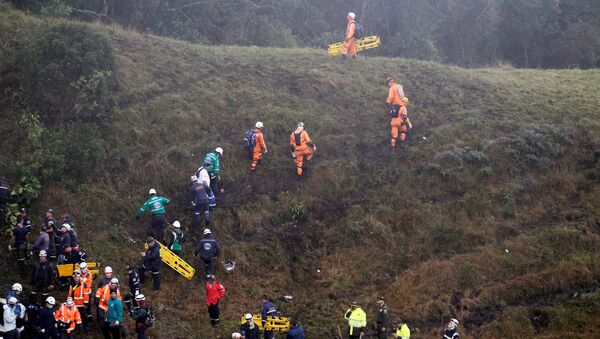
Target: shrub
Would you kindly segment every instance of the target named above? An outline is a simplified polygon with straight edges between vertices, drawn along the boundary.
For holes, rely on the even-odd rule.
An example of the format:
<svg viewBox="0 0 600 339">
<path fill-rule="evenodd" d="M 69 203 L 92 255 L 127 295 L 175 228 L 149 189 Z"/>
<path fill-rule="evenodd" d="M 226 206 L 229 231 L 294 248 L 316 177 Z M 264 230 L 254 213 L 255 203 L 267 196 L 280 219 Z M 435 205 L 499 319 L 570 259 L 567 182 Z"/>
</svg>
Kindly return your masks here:
<svg viewBox="0 0 600 339">
<path fill-rule="evenodd" d="M 117 87 L 115 54 L 110 40 L 104 35 L 87 26 L 73 23 L 61 23 L 52 25 L 43 25 L 34 33 L 25 37 L 25 42 L 18 55 L 19 64 L 23 70 L 22 88 L 25 102 L 31 110 L 37 111 L 46 123 L 63 125 L 69 122 L 94 122 L 106 124 L 115 105 L 115 94 Z"/>
</svg>

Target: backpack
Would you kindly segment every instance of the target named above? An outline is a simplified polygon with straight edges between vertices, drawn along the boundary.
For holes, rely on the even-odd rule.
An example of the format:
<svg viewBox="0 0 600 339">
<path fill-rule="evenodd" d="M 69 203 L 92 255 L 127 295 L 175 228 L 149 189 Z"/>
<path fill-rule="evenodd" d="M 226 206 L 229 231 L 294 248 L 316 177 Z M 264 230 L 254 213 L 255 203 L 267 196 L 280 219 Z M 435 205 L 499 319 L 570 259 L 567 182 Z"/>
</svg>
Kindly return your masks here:
<svg viewBox="0 0 600 339">
<path fill-rule="evenodd" d="M 254 149 L 254 148 L 256 145 L 256 132 L 253 130 L 248 130 L 245 135 L 244 139 L 245 147 L 250 150 Z"/>
<path fill-rule="evenodd" d="M 150 306 L 148 306 L 147 310 L 147 314 L 145 320 L 145 325 L 148 327 L 152 327 L 155 322 L 156 322 L 156 317 L 153 308 Z"/>
<path fill-rule="evenodd" d="M 174 251 L 181 251 L 182 247 L 182 245 L 181 241 L 182 241 L 181 237 L 183 237 L 183 235 L 182 233 L 180 238 L 175 231 L 172 232 L 174 239 L 173 244 L 172 244 L 170 249 Z"/>
<path fill-rule="evenodd" d="M 364 30 L 362 24 L 358 22 L 355 22 L 355 29 L 354 38 L 357 39 L 362 39 L 364 36 Z"/>
</svg>

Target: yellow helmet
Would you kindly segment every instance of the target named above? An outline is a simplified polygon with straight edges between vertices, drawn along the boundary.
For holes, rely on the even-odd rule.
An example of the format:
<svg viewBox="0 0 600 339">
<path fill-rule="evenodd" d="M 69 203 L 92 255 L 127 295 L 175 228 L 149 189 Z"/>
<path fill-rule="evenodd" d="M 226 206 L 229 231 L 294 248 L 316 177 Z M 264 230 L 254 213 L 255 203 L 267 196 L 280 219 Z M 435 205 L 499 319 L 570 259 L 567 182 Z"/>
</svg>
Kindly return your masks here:
<svg viewBox="0 0 600 339">
<path fill-rule="evenodd" d="M 406 96 L 402 98 L 401 100 L 407 107 L 409 103 L 409 100 Z"/>
</svg>

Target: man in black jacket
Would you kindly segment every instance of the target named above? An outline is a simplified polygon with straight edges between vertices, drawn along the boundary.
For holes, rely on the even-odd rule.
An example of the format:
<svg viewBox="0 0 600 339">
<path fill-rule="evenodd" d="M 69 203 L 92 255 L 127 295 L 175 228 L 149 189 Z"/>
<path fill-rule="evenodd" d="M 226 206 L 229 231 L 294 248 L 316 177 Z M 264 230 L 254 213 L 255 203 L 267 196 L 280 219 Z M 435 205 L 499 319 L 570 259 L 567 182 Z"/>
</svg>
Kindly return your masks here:
<svg viewBox="0 0 600 339">
<path fill-rule="evenodd" d="M 53 339 L 58 338 L 58 331 L 55 322 L 54 312 L 55 298 L 50 296 L 45 301 L 45 307 L 42 307 L 39 313 L 37 320 L 37 325 L 40 333 L 39 338 L 48 339 Z"/>
<path fill-rule="evenodd" d="M 160 290 L 160 270 L 162 266 L 160 251 L 160 246 L 153 237 L 149 236 L 146 241 L 148 245 L 148 249 L 146 252 L 142 252 L 144 259 L 142 266 L 139 273 L 140 277 L 140 282 L 143 283 L 145 282 L 145 272 L 149 270 L 152 274 L 153 282 L 153 286 L 154 290 Z"/>
<path fill-rule="evenodd" d="M 459 334 L 457 330 L 457 327 L 459 324 L 458 320 L 454 318 L 451 318 L 446 328 L 442 337 L 442 339 L 459 339 Z"/>
<path fill-rule="evenodd" d="M 56 283 L 56 270 L 53 264 L 47 260 L 47 255 L 46 251 L 41 250 L 39 254 L 39 261 L 33 268 L 31 278 L 31 285 L 33 286 L 32 295 L 42 295 L 42 301 L 44 301 L 48 295 L 50 290 L 51 292 L 54 288 L 54 284 Z"/>
<path fill-rule="evenodd" d="M 206 270 L 206 275 L 214 275 L 214 265 L 215 259 L 220 253 L 221 248 L 217 240 L 213 238 L 209 228 L 203 230 L 204 238 L 197 243 L 195 251 L 196 256 L 200 255 L 201 259 L 204 261 Z"/>
</svg>

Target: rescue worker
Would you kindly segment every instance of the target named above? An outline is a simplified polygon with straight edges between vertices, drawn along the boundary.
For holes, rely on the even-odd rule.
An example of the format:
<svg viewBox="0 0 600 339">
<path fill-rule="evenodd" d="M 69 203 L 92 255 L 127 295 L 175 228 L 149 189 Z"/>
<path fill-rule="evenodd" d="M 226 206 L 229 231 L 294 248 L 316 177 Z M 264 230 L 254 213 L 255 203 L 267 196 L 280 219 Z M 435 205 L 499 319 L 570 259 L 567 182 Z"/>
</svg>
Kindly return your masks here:
<svg viewBox="0 0 600 339">
<path fill-rule="evenodd" d="M 204 238 L 197 243 L 195 252 L 195 256 L 199 255 L 204 262 L 207 275 L 214 275 L 214 266 L 215 258 L 220 254 L 221 248 L 217 240 L 213 238 L 209 228 L 203 230 Z"/>
<path fill-rule="evenodd" d="M 4 331 L 3 338 L 9 339 L 16 339 L 20 337 L 18 328 L 17 327 L 17 319 L 24 317 L 24 307 L 18 304 L 18 300 L 14 297 L 10 297 L 5 305 L 3 305 L 3 326 Z"/>
<path fill-rule="evenodd" d="M 356 29 L 355 17 L 355 13 L 349 12 L 347 16 L 347 24 L 344 42 L 343 41 L 342 48 L 342 56 L 345 60 L 349 52 L 353 59 L 356 57 L 356 41 L 355 37 Z"/>
<path fill-rule="evenodd" d="M 395 333 L 391 333 L 394 338 L 405 339 L 410 339 L 410 331 L 406 323 L 402 319 L 398 319 L 394 321 L 394 325 L 396 330 Z"/>
<path fill-rule="evenodd" d="M 217 147 L 214 151 L 209 153 L 205 155 L 204 160 L 205 167 L 208 163 L 207 169 L 210 176 L 210 183 L 211 191 L 216 195 L 218 195 L 220 191 L 221 174 L 220 173 L 220 162 L 223 155 L 223 150 L 221 147 Z"/>
<path fill-rule="evenodd" d="M 47 226 L 42 224 L 40 233 L 33 246 L 32 253 L 37 256 L 41 250 L 45 251 L 46 253 L 49 249 L 50 239 L 50 237 L 47 231 Z"/>
<path fill-rule="evenodd" d="M 208 307 L 208 311 L 212 327 L 217 326 L 220 320 L 219 300 L 223 298 L 225 294 L 225 289 L 223 285 L 216 281 L 216 277 L 213 275 L 207 275 L 207 281 L 205 285 L 206 293 L 206 303 Z"/>
<path fill-rule="evenodd" d="M 204 214 L 204 217 L 206 225 L 210 225 L 210 205 L 209 201 L 210 179 L 207 170 L 202 166 L 197 173 L 200 177 L 196 175 L 191 176 L 192 185 L 189 192 L 192 206 L 194 206 L 194 226 L 199 226 L 201 221 L 201 214 Z"/>
<path fill-rule="evenodd" d="M 361 338 L 362 334 L 366 327 L 367 323 L 366 318 L 366 314 L 358 304 L 355 300 L 345 314 L 344 317 L 348 322 L 349 328 L 349 339 L 357 339 Z"/>
<path fill-rule="evenodd" d="M 240 327 L 240 332 L 245 339 L 260 339 L 260 332 L 258 326 L 254 323 L 252 314 L 248 313 L 245 316 L 246 323 L 242 324 Z"/>
<path fill-rule="evenodd" d="M 160 252 L 160 246 L 156 240 L 152 237 L 148 237 L 146 241 L 148 248 L 146 252 L 140 252 L 144 258 L 142 266 L 141 265 L 139 273 L 140 277 L 140 282 L 143 284 L 146 278 L 145 275 L 146 271 L 150 271 L 152 275 L 153 285 L 153 289 L 157 292 L 160 288 L 160 271 L 162 267 L 162 262 Z"/>
<path fill-rule="evenodd" d="M 390 123 L 391 127 L 391 137 L 390 146 L 392 149 L 396 147 L 396 140 L 399 136 L 401 142 L 401 146 L 404 146 L 404 142 L 406 138 L 406 132 L 413 127 L 409 118 L 408 119 L 406 104 L 408 100 L 404 94 L 402 86 L 395 83 L 391 77 L 387 77 L 385 83 L 390 88 L 386 102 L 391 105 L 390 115 L 391 121 Z M 399 131 L 401 135 L 397 135 Z"/>
<path fill-rule="evenodd" d="M 43 219 L 43 224 L 47 226 L 51 226 L 55 227 L 57 226 L 57 222 L 54 217 L 53 212 L 54 212 L 52 208 L 47 209 L 47 210 Z"/>
<path fill-rule="evenodd" d="M 291 322 L 291 327 L 287 334 L 286 339 L 305 339 L 305 336 L 303 328 L 297 323 L 296 319 L 291 319 L 290 324 Z"/>
<path fill-rule="evenodd" d="M 457 328 L 459 324 L 458 320 L 454 318 L 451 318 L 443 334 L 442 339 L 459 339 L 459 334 Z"/>
<path fill-rule="evenodd" d="M 64 223 L 66 224 L 61 225 L 60 232 L 58 235 L 58 264 L 65 264 L 67 256 L 70 256 L 71 250 L 71 239 L 70 235 L 68 231 L 71 225 Z"/>
<path fill-rule="evenodd" d="M 119 295 L 116 288 L 110 288 L 110 295 L 107 306 L 107 310 L 104 316 L 102 327 L 102 332 L 105 339 L 121 339 L 121 334 L 120 327 L 123 320 L 123 305 Z"/>
<path fill-rule="evenodd" d="M 264 128 L 264 124 L 258 120 L 255 125 L 254 129 L 252 130 L 253 134 L 251 138 L 251 145 L 254 145 L 249 150 L 250 157 L 252 161 L 251 170 L 255 171 L 257 166 L 261 161 L 264 155 L 266 155 L 268 152 L 266 144 L 264 140 L 264 136 L 262 131 Z"/>
<path fill-rule="evenodd" d="M 179 221 L 174 221 L 172 225 L 173 225 L 173 229 L 171 231 L 170 239 L 168 243 L 168 248 L 175 254 L 179 256 L 181 252 L 184 239 L 183 231 L 181 229 L 181 225 Z"/>
<path fill-rule="evenodd" d="M 105 314 L 108 309 L 108 302 L 110 298 L 110 294 L 111 290 L 115 290 L 119 299 L 122 299 L 119 286 L 119 282 L 117 278 L 112 278 L 110 284 L 105 285 L 101 287 L 96 291 L 95 298 L 96 303 L 98 308 L 97 311 L 98 321 L 103 321 L 105 318 Z"/>
<path fill-rule="evenodd" d="M 87 294 L 88 303 L 86 305 L 85 312 L 81 313 L 83 320 L 85 326 L 84 327 L 88 326 L 92 319 L 91 306 L 93 299 L 91 296 L 94 276 L 90 271 L 87 263 L 82 261 L 79 265 L 79 270 L 82 282 L 84 282 L 88 285 Z"/>
<path fill-rule="evenodd" d="M 106 285 L 111 283 L 112 279 L 114 278 L 113 274 L 113 270 L 111 266 L 106 266 L 104 270 L 104 276 L 99 279 L 97 288 L 99 289 L 100 288 Z"/>
<path fill-rule="evenodd" d="M 148 314 L 149 306 L 147 303 L 143 294 L 139 294 L 134 297 L 137 305 L 130 313 L 131 318 L 135 321 L 135 331 L 138 335 L 138 339 L 145 339 L 147 338 L 145 333 L 147 329 L 146 318 Z"/>
<path fill-rule="evenodd" d="M 274 330 L 266 330 L 265 328 L 267 317 L 271 316 L 274 317 L 278 315 L 276 307 L 269 299 L 267 294 L 262 295 L 263 304 L 261 308 L 261 318 L 262 324 L 264 331 L 264 339 L 274 339 Z"/>
<path fill-rule="evenodd" d="M 31 294 L 36 297 L 41 296 L 43 301 L 46 299 L 50 291 L 54 290 L 54 286 L 56 282 L 56 278 L 57 274 L 54 265 L 47 260 L 47 255 L 46 251 L 42 250 L 39 253 L 39 261 L 33 268 L 31 276 L 31 281 L 32 289 Z"/>
<path fill-rule="evenodd" d="M 74 304 L 74 300 L 69 297 L 66 302 L 62 304 L 56 312 L 55 317 L 56 323 L 58 327 L 61 339 L 70 339 L 74 338 L 74 332 L 77 327 L 81 326 L 82 322 L 80 314 L 77 308 Z"/>
<path fill-rule="evenodd" d="M 149 190 L 150 198 L 138 209 L 137 217 L 141 216 L 146 210 L 150 209 L 152 215 L 150 227 L 148 234 L 161 241 L 166 244 L 166 231 L 167 225 L 165 204 L 166 206 L 172 202 L 168 199 L 158 195 L 156 190 L 153 188 Z"/>
<path fill-rule="evenodd" d="M 30 217 L 27 215 L 26 210 L 24 207 L 20 207 L 22 208 L 19 208 L 19 215 L 23 221 L 23 225 L 26 227 L 34 228 Z"/>
<path fill-rule="evenodd" d="M 27 255 L 27 251 L 29 240 L 29 235 L 31 232 L 31 226 L 26 226 L 24 218 L 20 214 L 17 218 L 17 225 L 13 228 L 12 233 L 12 237 L 9 243 L 13 243 L 16 250 L 16 258 L 17 266 L 21 275 L 25 274 L 27 269 L 26 265 Z M 31 221 L 28 222 L 31 224 Z M 10 251 L 10 244 L 9 249 Z"/>
<path fill-rule="evenodd" d="M 127 265 L 128 277 L 128 283 L 130 291 L 130 293 L 134 296 L 138 296 L 136 295 L 141 294 L 141 286 L 140 277 L 138 273 L 134 268 L 133 266 L 129 265 L 128 267 Z"/>
<path fill-rule="evenodd" d="M 301 122 L 299 122 L 295 131 L 291 133 L 290 137 L 290 141 L 292 156 L 296 165 L 297 173 L 298 176 L 301 176 L 303 172 L 303 164 L 305 160 L 310 161 L 313 155 L 316 150 L 316 147 L 311 140 L 307 132 L 304 128 L 304 124 Z"/>
<path fill-rule="evenodd" d="M 378 310 L 377 308 L 376 329 L 377 339 L 387 339 L 388 328 L 389 324 L 389 317 L 388 310 L 385 297 L 381 296 L 377 299 Z"/>
<path fill-rule="evenodd" d="M 6 297 L 7 301 L 10 297 L 14 297 L 18 300 L 20 299 L 20 295 L 23 290 L 23 288 L 21 284 L 19 283 L 15 283 L 11 286 L 11 290 L 8 291 Z"/>
<path fill-rule="evenodd" d="M 44 339 L 54 339 L 58 338 L 58 331 L 56 325 L 56 320 L 54 316 L 54 307 L 56 302 L 54 297 L 50 296 L 45 300 L 45 306 L 40 311 L 37 320 L 37 326 L 39 329 L 39 338 Z"/>
<path fill-rule="evenodd" d="M 86 334 L 89 327 L 87 314 L 87 310 L 89 307 L 91 289 L 91 285 L 84 279 L 82 279 L 80 271 L 77 270 L 73 272 L 73 279 L 69 286 L 68 297 L 73 299 L 75 306 L 79 312 L 82 319 L 83 329 Z"/>
</svg>

